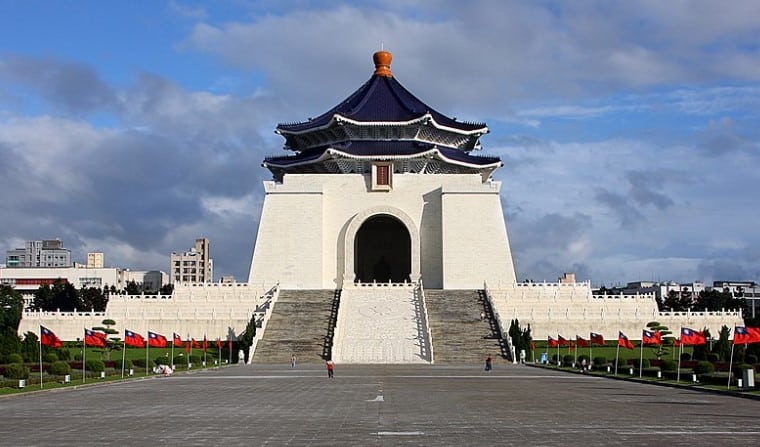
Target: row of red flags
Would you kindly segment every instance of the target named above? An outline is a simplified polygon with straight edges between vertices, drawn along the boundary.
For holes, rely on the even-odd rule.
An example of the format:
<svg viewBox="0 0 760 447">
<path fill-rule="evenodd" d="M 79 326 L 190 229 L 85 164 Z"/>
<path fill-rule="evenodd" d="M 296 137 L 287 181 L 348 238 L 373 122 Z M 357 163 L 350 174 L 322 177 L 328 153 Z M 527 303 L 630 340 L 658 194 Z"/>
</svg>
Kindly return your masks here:
<svg viewBox="0 0 760 447">
<path fill-rule="evenodd" d="M 576 347 L 589 347 L 593 345 L 604 346 L 605 341 L 602 335 L 597 333 L 591 332 L 588 340 L 580 336 L 576 335 L 576 341 L 568 340 L 560 335 L 556 339 L 550 336 L 548 338 L 548 347 L 552 348 L 557 347 L 568 347 L 573 350 Z M 760 327 L 755 327 L 735 326 L 733 345 L 742 344 L 760 343 Z M 703 345 L 707 342 L 703 331 L 698 331 L 688 328 L 681 328 L 680 337 L 674 340 L 674 346 L 688 346 Z M 646 329 L 642 331 L 642 345 L 661 345 L 663 341 L 661 332 L 657 331 L 650 331 Z M 618 346 L 630 349 L 634 349 L 634 345 L 623 332 L 619 332 L 618 342 Z M 531 341 L 531 349 L 535 349 L 535 344 Z"/>
<path fill-rule="evenodd" d="M 178 334 L 173 333 L 172 343 L 174 347 L 184 347 L 188 353 L 191 349 L 202 349 L 206 353 L 208 346 L 208 341 L 205 335 L 202 344 L 190 337 L 185 343 Z M 86 346 L 97 347 L 106 347 L 107 343 L 107 334 L 100 332 L 84 328 L 84 342 Z M 62 341 L 50 330 L 40 325 L 40 343 L 45 346 L 56 348 L 62 347 Z M 143 336 L 131 330 L 125 329 L 125 333 L 124 342 L 126 346 L 141 348 L 146 347 L 146 341 Z M 169 345 L 168 339 L 163 335 L 148 331 L 147 347 L 165 348 Z M 218 349 L 222 349 L 222 342 L 220 338 L 216 338 L 216 345 Z M 232 340 L 228 340 L 228 344 L 231 348 Z"/>
</svg>

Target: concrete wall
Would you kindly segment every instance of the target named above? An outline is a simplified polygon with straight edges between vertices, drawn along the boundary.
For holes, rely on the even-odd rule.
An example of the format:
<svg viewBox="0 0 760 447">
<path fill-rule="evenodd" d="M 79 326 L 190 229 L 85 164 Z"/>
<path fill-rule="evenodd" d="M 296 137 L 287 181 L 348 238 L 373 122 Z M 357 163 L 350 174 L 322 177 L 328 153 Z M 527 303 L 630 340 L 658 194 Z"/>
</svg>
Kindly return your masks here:
<svg viewBox="0 0 760 447">
<path fill-rule="evenodd" d="M 579 336 L 588 339 L 590 332 L 601 333 L 606 340 L 617 340 L 620 330 L 631 340 L 640 340 L 642 331 L 648 322 L 656 321 L 668 327 L 677 336 L 682 326 L 698 330 L 708 328 L 712 334 L 718 334 L 723 325 L 732 329 L 736 325 L 744 325 L 740 311 L 710 312 L 659 312 L 654 295 L 614 295 L 602 296 L 592 295 L 589 283 L 521 283 L 488 290 L 494 310 L 498 315 L 506 333 L 512 320 L 517 318 L 524 329 L 530 323 L 533 338 L 538 340 L 561 335 L 569 340 Z"/>
<path fill-rule="evenodd" d="M 173 295 L 137 295 L 115 296 L 110 299 L 105 312 L 24 312 L 19 329 L 20 336 L 29 331 L 39 335 L 39 325 L 47 327 L 63 340 L 75 340 L 83 338 L 83 329 L 101 325 L 104 319 L 113 319 L 117 324 L 112 328 L 119 331 L 122 339 L 125 328 L 147 337 L 147 331 L 156 332 L 170 338 L 175 331 L 184 339 L 189 336 L 199 341 L 205 334 L 211 341 L 218 337 L 225 339 L 229 336 L 236 337 L 243 332 L 254 313 L 264 314 L 260 306 L 274 290 L 265 286 L 239 283 L 227 284 L 176 284 Z"/>
<path fill-rule="evenodd" d="M 444 265 L 449 265 L 449 283 L 458 287 L 481 288 L 484 281 L 512 283 L 515 276 L 499 198 L 499 183 L 482 183 L 480 175 L 414 174 L 394 174 L 392 191 L 372 191 L 369 176 L 360 174 L 310 175 L 291 174 L 284 176 L 283 183 L 265 182 L 266 194 L 248 282 L 279 282 L 282 288 L 341 288 L 346 277 L 353 278 L 353 271 L 346 271 L 347 265 L 353 264 L 354 248 L 352 240 L 346 240 L 347 232 L 358 216 L 363 219 L 371 216 L 368 210 L 384 210 L 406 224 L 413 237 L 418 234 L 419 241 L 412 248 L 421 277 L 426 287 L 435 288 L 449 287 L 444 281 Z M 443 205 L 444 200 L 450 201 L 447 209 Z M 444 221 L 447 231 L 444 236 Z"/>
</svg>

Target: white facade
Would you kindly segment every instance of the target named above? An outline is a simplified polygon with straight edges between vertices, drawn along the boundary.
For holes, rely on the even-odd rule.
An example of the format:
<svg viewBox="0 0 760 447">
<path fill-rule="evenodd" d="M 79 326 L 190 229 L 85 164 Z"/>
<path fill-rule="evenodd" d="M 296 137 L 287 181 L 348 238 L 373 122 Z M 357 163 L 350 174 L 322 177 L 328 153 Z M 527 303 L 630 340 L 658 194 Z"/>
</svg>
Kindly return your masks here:
<svg viewBox="0 0 760 447">
<path fill-rule="evenodd" d="M 369 174 L 287 174 L 282 183 L 264 182 L 266 193 L 248 282 L 271 284 L 279 283 L 285 289 L 328 289 L 341 288 L 356 281 L 356 234 L 368 218 L 380 215 L 391 216 L 404 225 L 411 240 L 411 282 L 421 279 L 427 288 L 482 288 L 484 283 L 514 283 L 515 275 L 499 194 L 500 182 L 484 181 L 479 174 L 408 174 L 393 175 L 393 188 L 389 191 L 372 191 Z"/>
</svg>

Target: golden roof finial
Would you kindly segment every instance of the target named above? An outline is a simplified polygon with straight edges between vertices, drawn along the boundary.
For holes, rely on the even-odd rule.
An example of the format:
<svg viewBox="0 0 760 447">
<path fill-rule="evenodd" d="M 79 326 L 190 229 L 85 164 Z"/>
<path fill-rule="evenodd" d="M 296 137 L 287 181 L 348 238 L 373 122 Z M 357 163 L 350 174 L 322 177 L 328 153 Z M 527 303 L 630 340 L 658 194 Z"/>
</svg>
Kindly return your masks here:
<svg viewBox="0 0 760 447">
<path fill-rule="evenodd" d="M 392 77 L 392 73 L 390 67 L 392 59 L 392 55 L 390 52 L 383 50 L 377 52 L 373 54 L 373 59 L 375 66 L 375 70 L 374 75 L 389 77 Z"/>
</svg>

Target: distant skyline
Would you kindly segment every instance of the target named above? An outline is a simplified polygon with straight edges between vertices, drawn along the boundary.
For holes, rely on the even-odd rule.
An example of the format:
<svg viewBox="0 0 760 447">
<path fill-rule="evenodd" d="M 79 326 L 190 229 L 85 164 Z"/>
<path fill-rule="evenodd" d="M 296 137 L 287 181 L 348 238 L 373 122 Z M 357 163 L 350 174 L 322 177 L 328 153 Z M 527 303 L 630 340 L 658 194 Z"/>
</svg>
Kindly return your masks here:
<svg viewBox="0 0 760 447">
<path fill-rule="evenodd" d="M 555 281 L 564 272 L 575 272 L 578 279 L 609 286 L 639 280 L 669 281 L 760 280 L 760 142 L 760 3 L 755 1 L 513 2 L 509 1 L 353 2 L 249 1 L 196 2 L 192 1 L 66 2 L 0 0 L 0 253 L 23 246 L 25 240 L 61 239 L 77 262 L 84 262 L 87 251 L 103 251 L 107 265 L 169 271 L 169 253 L 187 251 L 200 236 L 210 239 L 215 277 L 230 275 L 246 282 L 263 198 L 262 181 L 272 177 L 260 164 L 265 156 L 282 153 L 283 139 L 272 132 L 279 122 L 300 121 L 321 114 L 348 96 L 372 75 L 372 54 L 382 46 L 393 53 L 392 72 L 405 87 L 441 113 L 463 120 L 486 122 L 492 132 L 483 138 L 483 155 L 500 156 L 505 164 L 493 177 L 503 183 L 502 198 L 518 279 Z"/>
</svg>

